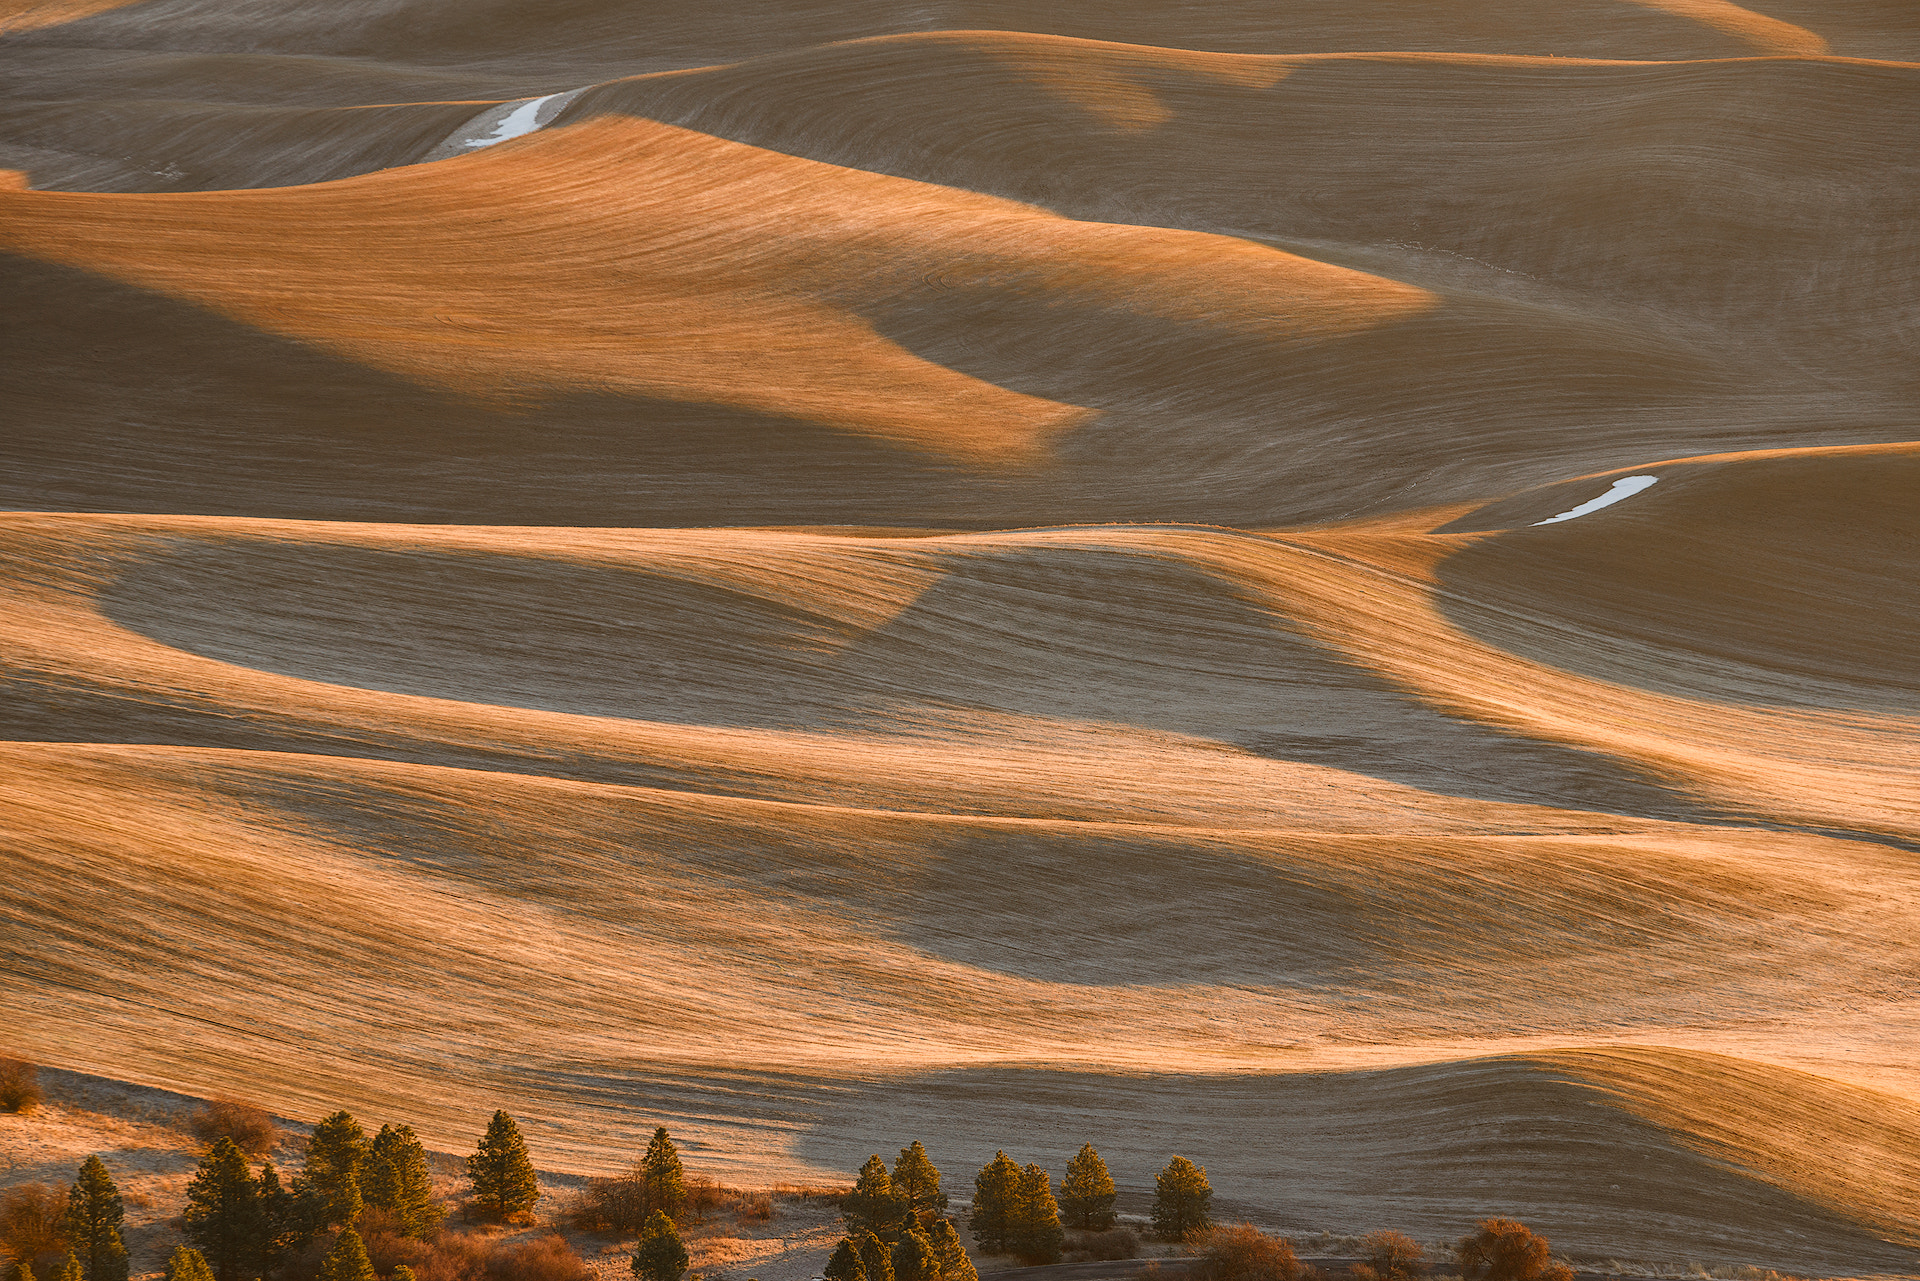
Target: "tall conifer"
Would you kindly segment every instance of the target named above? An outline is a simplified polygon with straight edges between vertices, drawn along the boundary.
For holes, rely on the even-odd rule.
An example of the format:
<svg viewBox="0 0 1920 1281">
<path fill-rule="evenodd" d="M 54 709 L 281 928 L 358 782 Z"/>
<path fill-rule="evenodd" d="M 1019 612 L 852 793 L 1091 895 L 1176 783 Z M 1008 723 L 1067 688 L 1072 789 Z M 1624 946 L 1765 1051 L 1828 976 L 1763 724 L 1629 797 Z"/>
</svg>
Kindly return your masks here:
<svg viewBox="0 0 1920 1281">
<path fill-rule="evenodd" d="M 901 1150 L 891 1175 L 893 1193 L 900 1199 L 905 1213 L 912 1216 L 924 1226 L 947 1207 L 948 1199 L 941 1189 L 941 1174 L 931 1162 L 922 1143 L 917 1140 Z"/>
<path fill-rule="evenodd" d="M 975 1194 L 969 1225 L 982 1250 L 990 1254 L 1007 1254 L 1011 1219 L 1019 1189 L 1020 1168 L 1001 1150 L 994 1160 L 981 1169 L 975 1180 Z"/>
<path fill-rule="evenodd" d="M 894 1187 L 885 1162 L 878 1154 L 873 1154 L 862 1167 L 853 1190 L 842 1200 L 843 1215 L 851 1233 L 869 1232 L 883 1240 L 891 1241 L 898 1236 L 904 1206 Z M 875 1281 L 870 1272 L 868 1281 Z"/>
<path fill-rule="evenodd" d="M 940 1262 L 942 1281 L 979 1281 L 977 1270 L 968 1255 L 954 1223 L 947 1218 L 936 1220 L 928 1236 Z"/>
<path fill-rule="evenodd" d="M 73 1250 L 69 1249 L 66 1253 L 65 1257 L 52 1274 L 52 1281 L 85 1281 L 80 1262 Z"/>
<path fill-rule="evenodd" d="M 678 1281 L 685 1272 L 689 1262 L 689 1255 L 672 1221 L 663 1211 L 655 1210 L 643 1231 L 631 1265 L 632 1272 L 641 1281 Z"/>
<path fill-rule="evenodd" d="M 872 1232 L 860 1231 L 853 1235 L 852 1240 L 860 1259 L 867 1281 L 894 1281 L 892 1254 L 889 1246 Z"/>
<path fill-rule="evenodd" d="M 318 1281 L 379 1281 L 371 1263 L 362 1239 L 352 1227 L 348 1226 L 341 1230 L 323 1263 Z"/>
<path fill-rule="evenodd" d="M 407 1236 L 422 1240 L 430 1239 L 439 1228 L 443 1213 L 433 1198 L 432 1182 L 423 1145 L 409 1126 L 383 1126 L 370 1145 L 361 1191 L 366 1205 L 389 1211 Z"/>
<path fill-rule="evenodd" d="M 207 1153 L 187 1189 L 187 1206 L 184 1214 L 186 1234 L 202 1254 L 217 1281 L 247 1281 L 257 1260 L 262 1222 L 257 1188 L 248 1170 L 244 1155 L 231 1138 L 221 1137 Z"/>
<path fill-rule="evenodd" d="M 316 1227 L 352 1224 L 362 1208 L 361 1177 L 367 1153 L 366 1133 L 348 1111 L 340 1110 L 322 1120 L 315 1128 L 307 1149 L 305 1167 L 296 1185 L 309 1203 Z"/>
<path fill-rule="evenodd" d="M 1114 1206 L 1117 1199 L 1117 1190 L 1105 1163 L 1091 1144 L 1087 1142 L 1068 1165 L 1059 1200 L 1060 1207 L 1069 1224 L 1082 1230 L 1103 1231 L 1111 1227 L 1115 1220 Z"/>
<path fill-rule="evenodd" d="M 199 1250 L 183 1245 L 176 1248 L 164 1268 L 162 1281 L 214 1281 L 214 1275 L 205 1258 Z"/>
<path fill-rule="evenodd" d="M 124 1221 L 123 1201 L 106 1167 L 96 1154 L 84 1161 L 69 1192 L 66 1219 L 67 1239 L 80 1264 L 84 1281 L 126 1281 L 128 1274 L 128 1258 L 121 1234 Z"/>
<path fill-rule="evenodd" d="M 1176 1154 L 1156 1178 L 1156 1197 L 1151 1214 L 1155 1232 L 1164 1241 L 1175 1242 L 1188 1240 L 1211 1225 L 1209 1210 L 1212 1192 L 1205 1169 Z"/>
<path fill-rule="evenodd" d="M 928 1237 L 909 1220 L 892 1252 L 895 1281 L 942 1281 L 942 1272 L 939 1257 Z"/>
<path fill-rule="evenodd" d="M 1058 1206 L 1053 1193 L 1049 1172 L 1036 1164 L 1029 1164 L 1020 1171 L 1014 1206 L 1009 1216 L 1008 1251 L 1028 1264 L 1054 1263 L 1060 1259 L 1064 1242 L 1064 1232 L 1059 1221 Z"/>
<path fill-rule="evenodd" d="M 686 1205 L 685 1175 L 677 1150 L 665 1127 L 657 1127 L 640 1162 L 639 1171 L 644 1191 L 643 1213 L 661 1212 L 673 1220 L 679 1217 Z"/>
<path fill-rule="evenodd" d="M 261 1224 L 258 1240 L 258 1266 L 263 1275 L 272 1273 L 286 1259 L 304 1247 L 315 1236 L 316 1201 L 308 1203 L 282 1185 L 275 1166 L 269 1161 L 264 1163 L 256 1179 L 256 1188 Z"/>
<path fill-rule="evenodd" d="M 822 1276 L 828 1281 L 866 1281 L 865 1271 L 858 1252 L 851 1238 L 843 1237 L 822 1271 Z"/>
<path fill-rule="evenodd" d="M 513 1118 L 502 1110 L 497 1110 L 475 1153 L 466 1160 L 475 1198 L 483 1210 L 501 1219 L 530 1209 L 539 1197 L 537 1181 L 524 1141 Z"/>
</svg>

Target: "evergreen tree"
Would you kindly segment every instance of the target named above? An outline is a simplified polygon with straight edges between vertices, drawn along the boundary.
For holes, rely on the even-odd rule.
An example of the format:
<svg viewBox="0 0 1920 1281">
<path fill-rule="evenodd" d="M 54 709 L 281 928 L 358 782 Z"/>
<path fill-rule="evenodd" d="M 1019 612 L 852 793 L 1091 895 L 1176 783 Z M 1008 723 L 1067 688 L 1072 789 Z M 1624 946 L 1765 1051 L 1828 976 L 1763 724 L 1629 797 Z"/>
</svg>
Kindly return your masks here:
<svg viewBox="0 0 1920 1281">
<path fill-rule="evenodd" d="M 417 1281 L 416 1275 L 407 1264 L 397 1264 L 390 1275 L 389 1281 Z"/>
<path fill-rule="evenodd" d="M 165 1266 L 163 1275 L 164 1281 L 215 1281 L 213 1273 L 201 1251 L 185 1246 L 180 1246 L 175 1250 Z"/>
<path fill-rule="evenodd" d="M 902 1201 L 895 1191 L 886 1164 L 876 1153 L 861 1168 L 855 1187 L 842 1201 L 843 1214 L 851 1234 L 868 1231 L 881 1239 L 891 1241 L 897 1237 L 904 1210 Z"/>
<path fill-rule="evenodd" d="M 822 1276 L 828 1281 L 866 1281 L 866 1275 L 857 1250 L 850 1238 L 843 1237 L 822 1272 Z"/>
<path fill-rule="evenodd" d="M 123 1201 L 104 1163 L 94 1154 L 84 1162 L 69 1192 L 66 1219 L 67 1239 L 80 1263 L 84 1281 L 126 1281 L 128 1274 L 128 1258 L 121 1233 L 124 1222 Z"/>
<path fill-rule="evenodd" d="M 483 1210 L 501 1219 L 530 1209 L 539 1197 L 536 1177 L 523 1139 L 512 1117 L 500 1109 L 494 1115 L 475 1153 L 466 1160 L 475 1198 Z"/>
<path fill-rule="evenodd" d="M 976 1175 L 974 1200 L 969 1225 L 982 1250 L 990 1254 L 1003 1254 L 1008 1252 L 1008 1235 L 1020 1177 L 1019 1167 L 1002 1151 Z"/>
<path fill-rule="evenodd" d="M 1185 1241 L 1211 1226 L 1209 1208 L 1212 1192 L 1204 1169 L 1176 1154 L 1156 1178 L 1156 1197 L 1151 1213 L 1154 1230 L 1163 1241 L 1174 1242 Z"/>
<path fill-rule="evenodd" d="M 979 1281 L 977 1270 L 968 1255 L 954 1223 L 950 1219 L 942 1218 L 935 1221 L 929 1237 L 939 1261 L 943 1281 Z"/>
<path fill-rule="evenodd" d="M 1116 1187 L 1104 1162 L 1092 1145 L 1087 1142 L 1069 1163 L 1058 1202 L 1069 1223 L 1076 1228 L 1089 1231 L 1104 1231 L 1112 1226 L 1116 1218 L 1114 1207 L 1117 1197 Z"/>
<path fill-rule="evenodd" d="M 52 1274 L 52 1281 L 84 1281 L 81 1265 L 79 1259 L 73 1251 L 69 1248 L 63 1261 Z"/>
<path fill-rule="evenodd" d="M 407 1236 L 422 1240 L 430 1239 L 438 1230 L 444 1213 L 433 1198 L 431 1177 L 423 1145 L 409 1126 L 383 1126 L 369 1148 L 362 1189 L 365 1204 L 391 1212 Z"/>
<path fill-rule="evenodd" d="M 852 1240 L 861 1262 L 867 1281 L 894 1281 L 891 1251 L 885 1242 L 870 1232 L 863 1231 L 855 1233 Z"/>
<path fill-rule="evenodd" d="M 661 1212 L 671 1219 L 678 1219 L 686 1204 L 685 1175 L 676 1148 L 664 1127 L 657 1127 L 640 1162 L 639 1172 L 643 1190 L 643 1213 Z"/>
<path fill-rule="evenodd" d="M 261 1226 L 258 1241 L 258 1267 L 263 1275 L 269 1274 L 286 1259 L 304 1247 L 315 1235 L 316 1202 L 306 1202 L 282 1186 L 276 1169 L 270 1161 L 264 1164 L 256 1180 L 256 1194 L 259 1206 Z"/>
<path fill-rule="evenodd" d="M 249 1173 L 244 1155 L 230 1137 L 222 1137 L 211 1147 L 188 1187 L 185 1217 L 186 1233 L 213 1271 L 215 1281 L 243 1281 L 253 1275 L 253 1265 L 257 1261 L 262 1223 L 257 1188 Z"/>
<path fill-rule="evenodd" d="M 308 1145 L 304 1170 L 295 1185 L 307 1202 L 316 1228 L 354 1223 L 362 1207 L 361 1178 L 367 1154 L 367 1143 L 364 1131 L 352 1115 L 343 1110 L 324 1118 L 316 1127 Z"/>
<path fill-rule="evenodd" d="M 371 1263 L 362 1239 L 352 1227 L 348 1226 L 341 1230 L 323 1262 L 318 1281 L 379 1281 Z"/>
<path fill-rule="evenodd" d="M 915 1226 L 910 1223 L 903 1231 L 892 1252 L 895 1281 L 942 1281 L 940 1258 L 929 1238 Z"/>
<path fill-rule="evenodd" d="M 1049 1172 L 1035 1164 L 1030 1164 L 1020 1170 L 1013 1207 L 1009 1214 L 1008 1251 L 1028 1264 L 1056 1262 L 1060 1259 L 1064 1243 L 1064 1232 L 1059 1221 L 1058 1206 L 1053 1193 Z"/>
<path fill-rule="evenodd" d="M 904 1212 L 925 1226 L 947 1208 L 948 1197 L 941 1191 L 941 1173 L 931 1162 L 921 1142 L 917 1140 L 901 1150 L 892 1172 L 892 1189 L 902 1204 Z"/>
<path fill-rule="evenodd" d="M 678 1281 L 685 1272 L 689 1262 L 689 1255 L 676 1230 L 673 1222 L 663 1211 L 655 1210 L 644 1229 L 631 1264 L 634 1275 L 642 1281 Z"/>
</svg>

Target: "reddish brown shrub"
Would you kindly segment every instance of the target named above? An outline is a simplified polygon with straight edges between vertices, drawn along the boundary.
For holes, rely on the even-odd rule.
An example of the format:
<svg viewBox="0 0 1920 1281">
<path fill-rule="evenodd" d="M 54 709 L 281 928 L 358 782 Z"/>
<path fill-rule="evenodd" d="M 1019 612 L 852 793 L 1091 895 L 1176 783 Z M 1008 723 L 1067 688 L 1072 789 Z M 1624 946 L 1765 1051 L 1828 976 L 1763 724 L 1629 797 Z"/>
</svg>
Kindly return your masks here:
<svg viewBox="0 0 1920 1281">
<path fill-rule="evenodd" d="M 1468 1281 L 1573 1281 L 1572 1269 L 1551 1260 L 1548 1240 L 1514 1220 L 1488 1219 L 1480 1222 L 1475 1233 L 1462 1237 L 1455 1248 L 1461 1276 Z"/>
<path fill-rule="evenodd" d="M 733 1201 L 734 1194 L 711 1178 L 702 1176 L 693 1176 L 685 1180 L 686 1211 L 696 1223 L 702 1223 Z"/>
<path fill-rule="evenodd" d="M 389 1274 L 396 1265 L 405 1264 L 419 1273 L 432 1249 L 431 1245 L 408 1236 L 404 1224 L 397 1215 L 382 1207 L 366 1207 L 355 1224 L 375 1270 L 383 1276 Z"/>
<path fill-rule="evenodd" d="M 29 1111 L 42 1100 L 42 1093 L 35 1065 L 16 1058 L 0 1057 L 0 1112 L 19 1113 Z"/>
<path fill-rule="evenodd" d="M 1355 1281 L 1413 1281 L 1421 1272 L 1424 1250 L 1417 1242 L 1399 1232 L 1382 1231 L 1371 1234 L 1361 1241 L 1361 1248 L 1366 1254 L 1366 1261 L 1356 1265 L 1352 1270 Z"/>
<path fill-rule="evenodd" d="M 204 1143 L 211 1144 L 222 1138 L 229 1138 L 246 1153 L 256 1157 L 268 1154 L 279 1141 L 279 1132 L 268 1113 L 259 1107 L 232 1099 L 218 1099 L 210 1102 L 192 1116 L 189 1123 L 193 1133 Z"/>
<path fill-rule="evenodd" d="M 741 1192 L 736 1195 L 735 1212 L 738 1221 L 744 1224 L 770 1222 L 773 1217 L 772 1197 L 768 1192 Z"/>
<path fill-rule="evenodd" d="M 496 1248 L 487 1261 L 484 1275 L 491 1281 L 594 1281 L 594 1275 L 577 1253 L 557 1234 Z"/>
<path fill-rule="evenodd" d="M 1197 1281 L 1301 1281 L 1302 1268 L 1289 1241 L 1266 1234 L 1249 1224 L 1210 1229 L 1202 1240 L 1203 1251 L 1194 1271 Z"/>
<path fill-rule="evenodd" d="M 64 1251 L 66 1198 L 62 1192 L 44 1184 L 30 1182 L 0 1191 L 0 1257 L 19 1265 L 23 1273 Z"/>
</svg>

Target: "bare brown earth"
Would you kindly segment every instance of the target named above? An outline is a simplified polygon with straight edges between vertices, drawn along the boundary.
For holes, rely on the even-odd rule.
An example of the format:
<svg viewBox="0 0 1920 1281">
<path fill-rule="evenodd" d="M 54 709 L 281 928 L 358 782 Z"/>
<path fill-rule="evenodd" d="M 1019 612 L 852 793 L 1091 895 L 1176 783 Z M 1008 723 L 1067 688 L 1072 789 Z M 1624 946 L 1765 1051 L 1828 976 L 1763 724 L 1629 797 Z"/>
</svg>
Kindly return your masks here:
<svg viewBox="0 0 1920 1281">
<path fill-rule="evenodd" d="M 0 260 L 7 265 L 0 452 L 1 1051 L 144 1088 L 407 1121 L 451 1152 L 505 1105 L 556 1178 L 618 1169 L 663 1121 L 700 1166 L 736 1184 L 835 1179 L 918 1136 L 959 1182 L 998 1148 L 1054 1167 L 1090 1139 L 1134 1198 L 1174 1150 L 1204 1163 L 1229 1210 L 1296 1233 L 1455 1235 L 1489 1212 L 1525 1218 L 1578 1258 L 1920 1276 L 1920 448 L 1919 11 L 1909 4 L 1604 0 L 1166 5 L 493 3 L 146 0 L 0 6 Z M 581 89 L 543 129 L 490 148 L 464 146 L 523 99 Z M 1655 483 L 1615 505 L 1547 525 L 1629 476 Z"/>
</svg>

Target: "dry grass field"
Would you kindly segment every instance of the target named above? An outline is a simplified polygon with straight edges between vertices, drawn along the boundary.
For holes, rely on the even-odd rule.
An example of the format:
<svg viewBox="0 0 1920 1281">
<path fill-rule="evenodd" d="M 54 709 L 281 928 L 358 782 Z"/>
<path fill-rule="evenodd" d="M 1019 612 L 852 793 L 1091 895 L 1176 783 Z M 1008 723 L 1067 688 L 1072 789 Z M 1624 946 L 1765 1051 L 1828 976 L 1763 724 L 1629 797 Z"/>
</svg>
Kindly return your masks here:
<svg viewBox="0 0 1920 1281">
<path fill-rule="evenodd" d="M 192 1163 L 179 1100 L 236 1095 L 305 1122 L 343 1106 L 462 1153 L 497 1106 L 515 1113 L 552 1188 L 625 1167 L 664 1122 L 694 1168 L 732 1184 L 844 1183 L 865 1157 L 921 1138 L 960 1191 L 997 1148 L 1054 1169 L 1092 1140 L 1131 1199 L 1176 1150 L 1206 1166 L 1226 1212 L 1299 1235 L 1394 1228 L 1439 1241 L 1496 1212 L 1527 1220 L 1571 1257 L 1641 1270 L 1760 1267 L 1819 1277 L 1920 1276 L 1920 6 L 1890 0 L 1232 0 L 671 5 L 652 0 L 0 0 L 0 397 L 0 1050 L 47 1065 L 63 1092 L 34 1118 L 0 1117 L 0 1182 L 64 1178 L 89 1150 L 120 1152 L 141 1196 L 175 1197 Z M 806 1281 L 832 1233 L 796 1209 L 790 1231 L 708 1250 L 707 1271 Z"/>
</svg>

